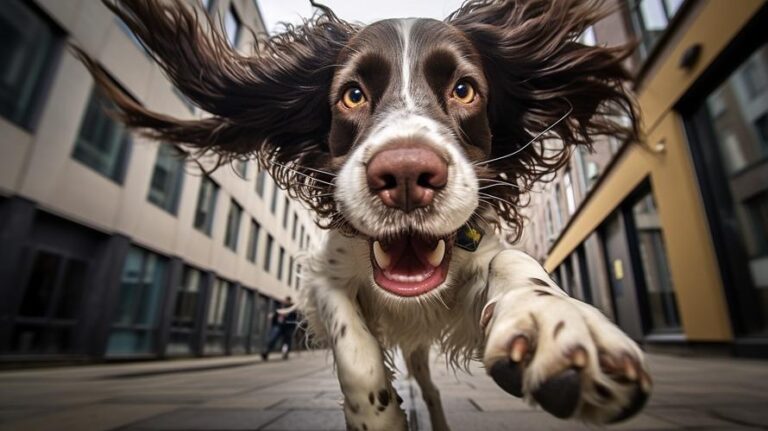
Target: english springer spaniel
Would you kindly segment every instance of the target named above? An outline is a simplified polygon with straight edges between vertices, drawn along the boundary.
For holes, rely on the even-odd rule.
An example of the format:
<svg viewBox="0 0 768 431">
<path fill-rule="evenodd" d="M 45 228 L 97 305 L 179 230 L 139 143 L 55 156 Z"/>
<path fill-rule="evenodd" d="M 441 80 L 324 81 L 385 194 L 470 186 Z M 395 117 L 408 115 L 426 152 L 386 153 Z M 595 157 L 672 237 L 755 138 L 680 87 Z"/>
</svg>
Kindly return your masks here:
<svg viewBox="0 0 768 431">
<path fill-rule="evenodd" d="M 363 26 L 345 22 L 323 5 L 312 19 L 256 44 L 251 54 L 233 50 L 213 20 L 202 18 L 182 0 L 116 0 L 106 3 L 142 41 L 176 87 L 210 116 L 196 120 L 180 120 L 145 108 L 124 93 L 93 60 L 79 53 L 127 125 L 159 141 L 185 144 L 193 156 L 215 153 L 221 163 L 254 157 L 290 195 L 310 206 L 327 235 L 305 259 L 301 306 L 313 340 L 333 349 L 348 428 L 362 430 L 399 430 L 408 426 L 393 385 L 392 351 L 400 349 L 423 394 L 434 430 L 448 430 L 438 391 L 429 375 L 429 350 L 436 344 L 452 366 L 464 368 L 472 360 L 481 360 L 488 374 L 503 389 L 557 416 L 598 423 L 621 421 L 640 411 L 650 393 L 651 383 L 640 348 L 596 309 L 564 294 L 535 259 L 509 247 L 503 238 L 520 236 L 527 190 L 565 164 L 573 147 L 591 145 L 595 136 L 606 135 L 633 141 L 638 135 L 636 108 L 625 87 L 630 76 L 622 66 L 632 47 L 586 46 L 575 41 L 585 28 L 606 15 L 600 0 L 469 0 L 444 21 L 428 19 L 390 19 Z"/>
</svg>

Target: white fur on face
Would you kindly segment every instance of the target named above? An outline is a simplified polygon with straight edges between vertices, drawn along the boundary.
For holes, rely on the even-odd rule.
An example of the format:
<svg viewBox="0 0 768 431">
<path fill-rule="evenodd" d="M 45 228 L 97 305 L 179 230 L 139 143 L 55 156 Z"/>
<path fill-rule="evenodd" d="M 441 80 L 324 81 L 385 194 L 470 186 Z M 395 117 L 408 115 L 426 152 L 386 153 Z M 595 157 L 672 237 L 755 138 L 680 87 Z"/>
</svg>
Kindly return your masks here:
<svg viewBox="0 0 768 431">
<path fill-rule="evenodd" d="M 411 29 L 415 20 L 400 20 L 397 28 L 402 40 L 401 67 L 401 77 L 398 107 L 382 114 L 370 134 L 353 150 L 340 171 L 336 181 L 335 198 L 343 215 L 360 232 L 370 237 L 377 238 L 396 235 L 408 229 L 432 236 L 445 236 L 455 231 L 471 217 L 478 204 L 478 182 L 473 168 L 462 151 L 458 140 L 450 128 L 434 120 L 422 112 L 413 93 L 413 72 L 419 70 L 417 58 L 411 58 Z M 437 192 L 432 205 L 407 213 L 384 205 L 376 194 L 370 191 L 367 184 L 366 167 L 371 158 L 388 143 L 405 139 L 412 139 L 429 146 L 445 159 L 448 165 L 448 182 L 444 189 Z"/>
<path fill-rule="evenodd" d="M 445 236 L 460 228 L 472 215 L 478 204 L 478 183 L 473 168 L 460 149 L 459 144 L 451 132 L 446 127 L 427 117 L 402 111 L 396 111 L 385 117 L 377 128 L 350 155 L 338 175 L 335 197 L 345 218 L 358 230 L 369 237 L 377 238 L 395 235 L 409 229 L 433 236 Z M 410 213 L 385 206 L 376 194 L 370 191 L 367 184 L 366 167 L 370 159 L 385 145 L 396 139 L 416 138 L 431 145 L 448 162 L 448 180 L 445 188 L 436 193 L 433 203 L 430 207 L 416 209 Z"/>
</svg>

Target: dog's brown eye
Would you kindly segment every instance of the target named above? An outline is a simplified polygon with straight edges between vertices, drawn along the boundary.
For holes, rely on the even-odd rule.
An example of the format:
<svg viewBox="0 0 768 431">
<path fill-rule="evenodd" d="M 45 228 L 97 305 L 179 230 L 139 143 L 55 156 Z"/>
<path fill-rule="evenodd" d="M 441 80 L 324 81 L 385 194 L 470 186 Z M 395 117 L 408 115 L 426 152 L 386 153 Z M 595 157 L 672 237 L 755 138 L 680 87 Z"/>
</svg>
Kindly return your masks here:
<svg viewBox="0 0 768 431">
<path fill-rule="evenodd" d="M 360 88 L 356 87 L 351 87 L 346 90 L 342 98 L 342 102 L 346 108 L 352 109 L 360 106 L 366 102 L 367 100 L 363 92 Z"/>
<path fill-rule="evenodd" d="M 476 94 L 473 86 L 469 83 L 465 81 L 459 81 L 455 86 L 453 90 L 452 95 L 455 99 L 464 104 L 470 104 L 474 99 Z"/>
</svg>

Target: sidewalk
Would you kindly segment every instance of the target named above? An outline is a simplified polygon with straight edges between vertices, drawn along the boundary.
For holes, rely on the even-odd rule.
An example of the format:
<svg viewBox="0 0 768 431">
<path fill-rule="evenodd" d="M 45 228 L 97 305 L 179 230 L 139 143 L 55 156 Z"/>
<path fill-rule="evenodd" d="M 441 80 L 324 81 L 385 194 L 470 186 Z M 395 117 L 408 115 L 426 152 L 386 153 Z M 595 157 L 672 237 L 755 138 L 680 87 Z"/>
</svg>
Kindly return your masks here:
<svg viewBox="0 0 768 431">
<path fill-rule="evenodd" d="M 341 394 L 331 367 L 332 360 L 326 352 L 304 352 L 284 362 L 275 354 L 272 361 L 265 363 L 253 356 L 172 361 L 132 364 L 88 366 L 0 373 L 0 430 L 341 430 L 345 428 L 340 406 Z M 623 430 L 678 430 L 768 429 L 768 363 L 733 359 L 690 359 L 652 354 L 650 360 L 655 382 L 655 391 L 645 411 L 631 421 L 609 428 Z M 496 387 L 479 367 L 473 368 L 473 375 L 454 374 L 438 363 L 433 363 L 432 372 L 441 391 L 452 430 L 566 430 L 595 429 L 577 423 L 558 420 L 515 399 Z M 400 378 L 396 384 L 414 429 L 429 430 L 428 417 L 416 385 Z"/>
</svg>

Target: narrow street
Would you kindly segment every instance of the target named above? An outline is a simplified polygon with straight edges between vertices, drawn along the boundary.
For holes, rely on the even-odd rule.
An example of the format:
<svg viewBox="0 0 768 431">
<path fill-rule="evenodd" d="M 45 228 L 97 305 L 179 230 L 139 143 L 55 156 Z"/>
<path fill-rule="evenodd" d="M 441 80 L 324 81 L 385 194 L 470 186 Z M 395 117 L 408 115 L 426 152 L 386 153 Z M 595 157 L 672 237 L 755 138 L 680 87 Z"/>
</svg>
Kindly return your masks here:
<svg viewBox="0 0 768 431">
<path fill-rule="evenodd" d="M 285 362 L 277 358 L 266 363 L 252 356 L 73 367 L 0 373 L 0 430 L 344 430 L 339 388 L 331 367 L 331 357 L 324 352 L 301 352 Z M 762 362 L 730 359 L 692 359 L 651 354 L 650 359 L 656 389 L 645 411 L 631 421 L 610 428 L 624 430 L 677 430 L 768 429 L 768 365 Z M 558 420 L 515 399 L 498 389 L 480 368 L 473 368 L 473 375 L 449 372 L 441 363 L 433 363 L 433 375 L 442 392 L 449 422 L 454 430 L 560 430 L 595 429 L 577 423 Z M 397 386 L 414 429 L 429 430 L 428 417 L 417 386 L 399 376 Z"/>
</svg>

